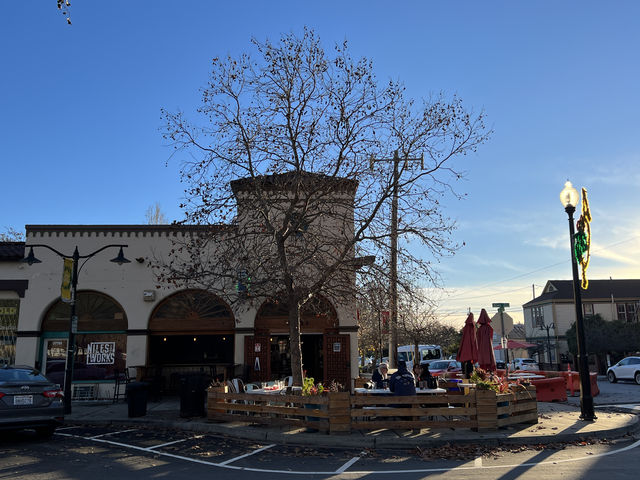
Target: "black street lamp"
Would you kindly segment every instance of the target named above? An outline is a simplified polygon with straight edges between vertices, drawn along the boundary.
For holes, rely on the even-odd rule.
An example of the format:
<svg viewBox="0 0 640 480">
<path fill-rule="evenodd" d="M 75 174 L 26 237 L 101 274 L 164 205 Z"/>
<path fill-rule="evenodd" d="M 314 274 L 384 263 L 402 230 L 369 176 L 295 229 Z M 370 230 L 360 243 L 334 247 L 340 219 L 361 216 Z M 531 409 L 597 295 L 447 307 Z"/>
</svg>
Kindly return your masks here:
<svg viewBox="0 0 640 480">
<path fill-rule="evenodd" d="M 113 244 L 105 246 L 87 255 L 80 255 L 76 245 L 73 255 L 66 255 L 47 245 L 41 244 L 30 245 L 29 254 L 22 261 L 31 265 L 34 263 L 41 263 L 41 261 L 34 256 L 33 247 L 41 247 L 46 248 L 53 252 L 63 259 L 71 259 L 73 263 L 71 278 L 71 295 L 70 304 L 71 308 L 67 346 L 67 355 L 64 382 L 64 414 L 71 414 L 71 388 L 75 350 L 75 336 L 77 329 L 76 302 L 76 294 L 79 271 L 89 259 L 107 248 L 116 247 L 120 248 L 118 256 L 109 261 L 120 264 L 131 262 L 124 257 L 123 251 L 128 245 Z M 86 259 L 79 268 L 78 263 L 80 259 Z"/>
<path fill-rule="evenodd" d="M 538 328 L 542 331 L 546 330 L 547 338 L 547 353 L 548 351 L 547 357 L 548 355 L 549 368 L 551 368 L 552 359 L 551 358 L 551 350 L 550 333 L 550 329 L 555 327 L 554 326 L 553 324 L 546 325 L 548 324 L 540 324 Z"/>
<path fill-rule="evenodd" d="M 574 299 L 576 314 L 576 328 L 578 352 L 577 352 L 580 377 L 580 400 L 581 412 L 580 419 L 586 421 L 593 421 L 597 418 L 594 412 L 594 407 L 588 365 L 588 354 L 586 346 L 582 310 L 582 305 L 580 287 L 581 289 L 578 273 L 577 260 L 574 252 L 575 244 L 574 236 L 575 235 L 573 215 L 579 199 L 578 191 L 572 185 L 568 180 L 560 194 L 560 198 L 561 202 L 564 207 L 569 219 L 570 245 L 574 293 Z"/>
</svg>

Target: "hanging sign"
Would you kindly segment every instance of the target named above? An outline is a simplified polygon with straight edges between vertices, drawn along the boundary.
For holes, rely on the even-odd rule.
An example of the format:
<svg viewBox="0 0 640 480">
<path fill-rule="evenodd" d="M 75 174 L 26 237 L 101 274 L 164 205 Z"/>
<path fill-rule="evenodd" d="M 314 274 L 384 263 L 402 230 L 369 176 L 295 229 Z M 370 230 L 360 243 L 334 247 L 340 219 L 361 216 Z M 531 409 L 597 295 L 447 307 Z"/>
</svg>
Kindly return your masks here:
<svg viewBox="0 0 640 480">
<path fill-rule="evenodd" d="M 92 342 L 87 345 L 86 356 L 86 361 L 87 365 L 114 364 L 115 360 L 115 342 Z"/>
<path fill-rule="evenodd" d="M 339 342 L 335 342 L 337 343 L 333 343 L 333 352 L 336 353 L 341 352 L 341 343 Z"/>
<path fill-rule="evenodd" d="M 261 351 L 261 343 L 255 343 L 254 348 L 254 352 L 256 353 L 260 353 Z"/>
<path fill-rule="evenodd" d="M 381 325 L 382 334 L 388 334 L 389 332 L 390 311 L 381 311 L 380 313 L 381 321 L 382 327 Z"/>
<path fill-rule="evenodd" d="M 62 281 L 61 286 L 61 300 L 66 303 L 72 302 L 72 296 L 71 287 L 72 281 L 73 259 L 69 258 L 64 258 L 63 269 Z"/>
</svg>

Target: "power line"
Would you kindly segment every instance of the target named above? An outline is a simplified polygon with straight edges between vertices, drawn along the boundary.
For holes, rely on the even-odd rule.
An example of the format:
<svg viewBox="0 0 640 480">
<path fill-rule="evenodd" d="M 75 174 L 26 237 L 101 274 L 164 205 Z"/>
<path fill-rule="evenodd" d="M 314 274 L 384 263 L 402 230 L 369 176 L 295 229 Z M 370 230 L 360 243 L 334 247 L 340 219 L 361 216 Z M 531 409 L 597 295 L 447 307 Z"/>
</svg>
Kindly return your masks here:
<svg viewBox="0 0 640 480">
<path fill-rule="evenodd" d="M 514 280 L 551 268 L 564 264 L 568 263 L 568 261 L 562 261 L 554 264 L 548 265 L 507 279 L 482 285 L 478 287 L 472 287 L 475 289 L 480 289 L 496 285 Z M 635 236 L 630 238 L 613 243 L 594 250 L 593 253 L 596 253 L 603 250 L 640 238 L 640 236 Z M 454 295 L 447 299 L 457 299 L 462 300 L 467 299 L 464 297 L 461 299 Z M 499 295 L 502 293 L 509 293 L 507 292 L 498 292 L 492 295 Z M 460 295 L 464 295 L 464 293 L 460 293 Z M 467 297 L 470 298 L 476 298 L 474 297 Z"/>
</svg>

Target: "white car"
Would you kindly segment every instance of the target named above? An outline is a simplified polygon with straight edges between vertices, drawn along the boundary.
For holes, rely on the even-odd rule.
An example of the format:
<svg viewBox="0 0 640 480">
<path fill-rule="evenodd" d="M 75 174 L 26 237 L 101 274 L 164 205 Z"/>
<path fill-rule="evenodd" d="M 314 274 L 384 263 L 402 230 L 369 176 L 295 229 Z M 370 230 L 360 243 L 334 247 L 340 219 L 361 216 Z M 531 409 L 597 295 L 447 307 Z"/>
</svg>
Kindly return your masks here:
<svg viewBox="0 0 640 480">
<path fill-rule="evenodd" d="M 539 367 L 536 361 L 530 358 L 515 358 L 513 362 L 514 370 L 535 371 L 539 371 Z"/>
<path fill-rule="evenodd" d="M 626 357 L 616 364 L 608 368 L 607 375 L 609 382 L 614 383 L 620 380 L 633 380 L 640 385 L 640 357 L 634 356 L 632 357 Z"/>
</svg>

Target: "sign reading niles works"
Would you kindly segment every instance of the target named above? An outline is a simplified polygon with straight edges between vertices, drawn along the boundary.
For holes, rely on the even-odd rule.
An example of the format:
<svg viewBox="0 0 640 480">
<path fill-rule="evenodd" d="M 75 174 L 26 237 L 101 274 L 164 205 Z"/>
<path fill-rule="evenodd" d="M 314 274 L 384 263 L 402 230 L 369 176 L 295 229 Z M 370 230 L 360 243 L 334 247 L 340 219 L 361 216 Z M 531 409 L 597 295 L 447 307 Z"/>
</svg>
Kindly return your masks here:
<svg viewBox="0 0 640 480">
<path fill-rule="evenodd" d="M 115 342 L 92 342 L 87 345 L 86 358 L 86 363 L 91 365 L 104 364 L 114 364 L 115 358 Z"/>
</svg>

